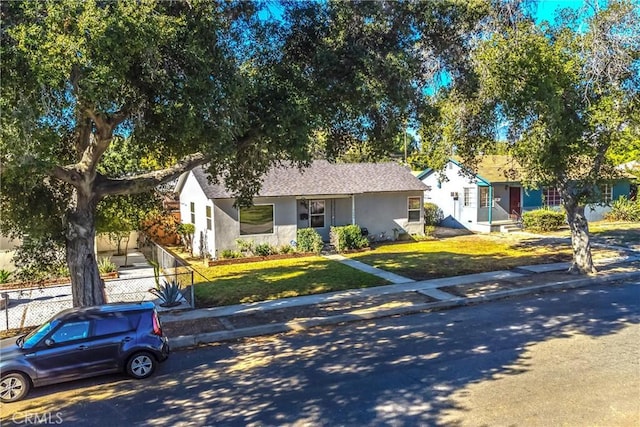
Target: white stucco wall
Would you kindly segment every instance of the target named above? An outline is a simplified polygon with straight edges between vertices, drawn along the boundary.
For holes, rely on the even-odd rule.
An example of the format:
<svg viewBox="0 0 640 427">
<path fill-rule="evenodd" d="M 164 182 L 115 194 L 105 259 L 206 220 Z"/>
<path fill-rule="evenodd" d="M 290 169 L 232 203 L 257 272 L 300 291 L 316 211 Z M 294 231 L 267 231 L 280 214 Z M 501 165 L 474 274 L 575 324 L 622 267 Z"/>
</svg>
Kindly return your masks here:
<svg viewBox="0 0 640 427">
<path fill-rule="evenodd" d="M 191 171 L 188 175 L 185 181 L 179 196 L 181 220 L 184 223 L 191 223 L 191 210 L 190 208 L 192 201 L 195 205 L 195 231 L 193 244 L 194 254 L 200 255 L 201 239 L 201 235 L 204 239 L 204 247 L 209 254 L 214 254 L 216 249 L 215 244 L 214 226 L 215 222 L 215 210 L 212 202 L 206 196 Z M 206 206 L 210 206 L 212 210 L 212 229 L 207 231 L 206 224 Z"/>
<path fill-rule="evenodd" d="M 456 225 L 474 230 L 476 228 L 479 197 L 477 185 L 469 182 L 469 178 L 459 174 L 460 168 L 451 162 L 447 164 L 446 173 L 448 180 L 439 183 L 440 174 L 436 173 L 432 173 L 421 180 L 431 188 L 425 192 L 425 202 L 430 202 L 439 206 L 443 213 L 445 219 L 444 223 L 447 227 Z M 464 206 L 464 190 L 465 186 L 471 188 L 471 197 L 473 201 L 471 206 Z M 457 192 L 457 199 L 451 194 Z"/>
</svg>

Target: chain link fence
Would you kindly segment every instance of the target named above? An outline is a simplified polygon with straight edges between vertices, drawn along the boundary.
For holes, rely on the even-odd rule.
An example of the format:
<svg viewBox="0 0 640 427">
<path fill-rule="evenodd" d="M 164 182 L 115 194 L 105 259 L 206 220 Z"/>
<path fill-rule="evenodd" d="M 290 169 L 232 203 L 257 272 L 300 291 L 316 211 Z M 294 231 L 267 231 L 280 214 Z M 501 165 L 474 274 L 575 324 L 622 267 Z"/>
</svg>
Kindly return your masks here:
<svg viewBox="0 0 640 427">
<path fill-rule="evenodd" d="M 55 314 L 64 309 L 72 307 L 72 296 L 70 283 L 65 285 L 30 287 L 18 289 L 9 289 L 1 291 L 0 308 L 0 330 L 7 329 L 23 328 L 42 324 Z M 167 268 L 156 278 L 151 267 L 147 266 L 141 268 L 127 269 L 122 269 L 120 278 L 105 281 L 105 289 L 108 302 L 131 302 L 154 301 L 159 311 L 168 310 L 160 305 L 162 301 L 148 290 L 156 287 L 158 283 L 174 282 L 179 284 L 181 294 L 180 305 L 170 308 L 171 310 L 189 308 L 194 308 L 193 283 L 193 272 L 186 268 Z"/>
</svg>

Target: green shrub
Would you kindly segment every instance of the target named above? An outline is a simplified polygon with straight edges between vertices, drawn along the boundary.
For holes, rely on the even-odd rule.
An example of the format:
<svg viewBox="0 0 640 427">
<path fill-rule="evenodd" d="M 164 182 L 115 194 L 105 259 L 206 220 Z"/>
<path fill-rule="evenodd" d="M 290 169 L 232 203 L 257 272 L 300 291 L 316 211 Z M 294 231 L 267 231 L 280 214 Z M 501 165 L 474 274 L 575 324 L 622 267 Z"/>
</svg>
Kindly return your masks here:
<svg viewBox="0 0 640 427">
<path fill-rule="evenodd" d="M 425 237 L 434 237 L 435 233 L 435 226 L 433 225 L 425 225 L 424 229 L 425 231 Z"/>
<path fill-rule="evenodd" d="M 331 243 L 336 249 L 336 251 L 341 252 L 363 248 L 369 245 L 368 239 L 364 236 L 362 234 L 361 228 L 357 225 L 346 225 L 348 226 L 331 227 L 330 236 Z"/>
<path fill-rule="evenodd" d="M 524 212 L 522 215 L 523 225 L 525 229 L 536 231 L 552 231 L 557 230 L 565 224 L 566 224 L 566 217 L 564 212 L 554 210 L 546 208 Z"/>
<path fill-rule="evenodd" d="M 267 243 L 262 243 L 257 245 L 256 245 L 254 249 L 254 253 L 259 256 L 267 256 L 272 254 L 275 253 L 275 252 L 271 246 Z"/>
<path fill-rule="evenodd" d="M 297 250 L 301 252 L 309 252 L 320 253 L 324 245 L 322 239 L 320 235 L 315 229 L 311 228 L 305 228 L 297 230 Z"/>
<path fill-rule="evenodd" d="M 254 248 L 255 244 L 253 240 L 237 239 L 235 241 L 239 251 L 244 254 L 249 256 L 254 255 Z"/>
<path fill-rule="evenodd" d="M 231 259 L 240 258 L 243 256 L 240 252 L 228 249 L 226 249 L 221 252 L 221 257 L 224 259 Z"/>
<path fill-rule="evenodd" d="M 117 266 L 112 262 L 110 257 L 103 257 L 98 260 L 98 269 L 101 274 L 104 274 L 113 272 L 117 271 Z"/>
<path fill-rule="evenodd" d="M 424 205 L 424 217 L 425 225 L 430 226 L 435 226 L 439 224 L 444 218 L 442 210 L 434 203 L 426 202 Z"/>
<path fill-rule="evenodd" d="M 14 278 L 23 281 L 35 281 L 50 278 L 60 277 L 59 272 L 67 265 L 64 246 L 58 241 L 49 236 L 45 236 L 40 238 L 30 237 L 25 239 L 21 245 L 14 251 L 13 261 L 16 268 L 14 272 Z"/>
<path fill-rule="evenodd" d="M 622 196 L 611 203 L 611 211 L 605 215 L 605 219 L 612 221 L 625 221 L 636 222 L 640 221 L 640 198 L 636 198 L 636 200 L 630 200 L 623 196 Z"/>
<path fill-rule="evenodd" d="M 282 254 L 288 254 L 294 252 L 294 248 L 290 245 L 282 245 L 279 249 L 279 251 L 278 252 Z"/>
</svg>

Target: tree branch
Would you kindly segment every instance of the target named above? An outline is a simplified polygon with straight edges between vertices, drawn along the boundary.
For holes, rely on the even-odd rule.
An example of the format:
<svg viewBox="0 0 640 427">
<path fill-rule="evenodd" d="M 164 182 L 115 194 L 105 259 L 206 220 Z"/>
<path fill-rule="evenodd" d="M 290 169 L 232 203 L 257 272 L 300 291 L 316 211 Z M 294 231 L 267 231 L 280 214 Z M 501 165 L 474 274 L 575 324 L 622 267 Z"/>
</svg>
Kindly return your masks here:
<svg viewBox="0 0 640 427">
<path fill-rule="evenodd" d="M 145 192 L 170 181 L 178 177 L 183 173 L 208 162 L 210 158 L 201 153 L 196 153 L 185 157 L 169 168 L 120 179 L 111 179 L 98 175 L 96 179 L 95 191 L 100 198 L 106 195 L 129 194 L 135 194 Z"/>
<path fill-rule="evenodd" d="M 77 186 L 81 179 L 80 175 L 76 169 L 72 166 L 56 166 L 50 171 L 49 175 L 61 181 L 74 186 Z"/>
</svg>

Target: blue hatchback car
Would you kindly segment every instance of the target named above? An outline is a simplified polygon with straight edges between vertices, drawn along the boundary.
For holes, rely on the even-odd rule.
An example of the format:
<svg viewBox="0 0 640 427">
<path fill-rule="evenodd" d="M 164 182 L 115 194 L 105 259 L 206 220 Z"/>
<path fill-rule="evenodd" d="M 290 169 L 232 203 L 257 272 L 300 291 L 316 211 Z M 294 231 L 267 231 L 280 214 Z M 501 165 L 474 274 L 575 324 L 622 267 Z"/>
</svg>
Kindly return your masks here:
<svg viewBox="0 0 640 427">
<path fill-rule="evenodd" d="M 158 363 L 167 359 L 169 352 L 168 340 L 164 334 L 154 304 L 150 302 L 136 303 L 117 303 L 91 307 L 67 309 L 59 313 L 28 335 L 0 341 L 0 400 L 5 403 L 19 400 L 26 396 L 30 388 L 115 372 L 125 372 L 134 378 L 141 379 L 150 376 L 155 370 Z"/>
</svg>

